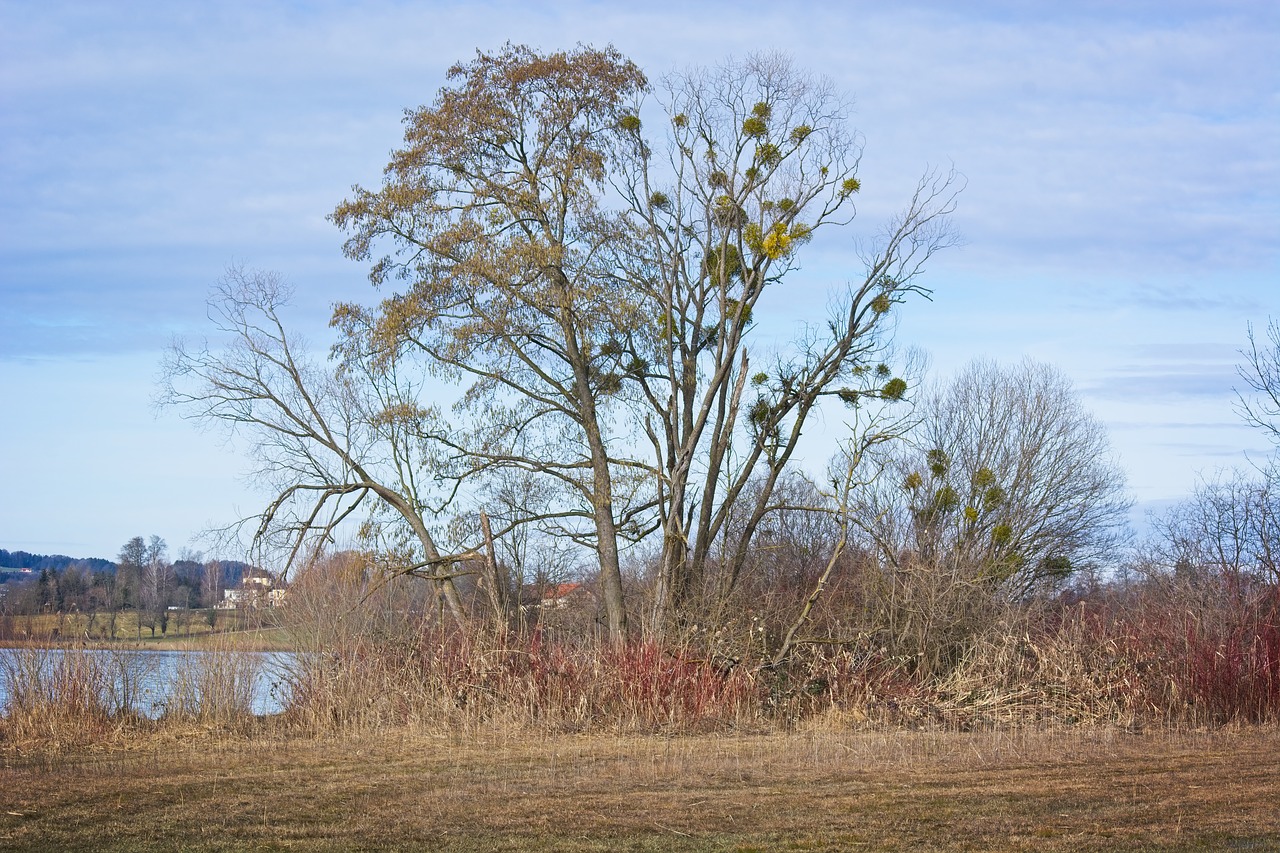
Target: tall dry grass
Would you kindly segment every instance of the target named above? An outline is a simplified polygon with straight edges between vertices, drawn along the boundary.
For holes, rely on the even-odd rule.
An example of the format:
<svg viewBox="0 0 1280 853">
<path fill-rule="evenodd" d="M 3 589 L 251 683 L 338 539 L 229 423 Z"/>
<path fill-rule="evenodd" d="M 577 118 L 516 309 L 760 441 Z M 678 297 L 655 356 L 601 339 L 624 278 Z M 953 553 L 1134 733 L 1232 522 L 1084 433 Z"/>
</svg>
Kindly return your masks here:
<svg viewBox="0 0 1280 853">
<path fill-rule="evenodd" d="M 347 573 L 348 584 L 327 582 L 309 604 L 294 610 L 296 636 L 304 638 L 288 718 L 309 730 L 358 729 L 394 723 L 446 731 L 500 725 L 531 731 L 672 732 L 775 730 L 820 724 L 862 728 L 923 727 L 956 730 L 1046 726 L 1177 727 L 1273 722 L 1280 718 L 1280 609 L 1275 589 L 1262 586 L 1245 595 L 1209 580 L 1192 589 L 1155 581 L 1130 589 L 1104 589 L 1081 601 L 999 602 L 973 585 L 945 577 L 932 593 L 922 573 L 898 580 L 873 608 L 865 588 L 841 610 L 834 595 L 825 616 L 807 627 L 810 635 L 782 661 L 773 660 L 777 630 L 758 615 L 738 620 L 740 637 L 725 628 L 703 634 L 691 630 L 668 642 L 643 637 L 623 646 L 565 632 L 482 630 L 470 634 L 442 629 L 427 611 L 405 607 L 395 590 L 369 585 L 367 574 Z"/>
<path fill-rule="evenodd" d="M 538 631 L 526 636 L 508 632 L 474 635 L 428 628 L 413 643 L 394 646 L 356 641 L 322 654 L 306 654 L 299 656 L 286 717 L 309 730 L 358 729 L 394 723 L 433 730 L 466 730 L 484 726 L 513 727 L 532 731 L 685 732 L 732 729 L 759 725 L 760 704 L 754 680 L 746 671 L 723 673 L 708 662 L 674 653 L 653 642 L 616 646 L 546 641 Z"/>
<path fill-rule="evenodd" d="M 965 596 L 936 597 L 940 610 L 885 627 L 832 610 L 840 625 L 816 622 L 784 660 L 775 660 L 772 633 L 748 619 L 730 657 L 723 638 L 687 633 L 673 643 L 645 637 L 617 646 L 586 633 L 488 626 L 467 632 L 443 628 L 417 586 L 373 583 L 368 573 L 349 565 L 294 587 L 287 623 L 298 652 L 290 671 L 277 674 L 289 697 L 280 721 L 300 733 L 360 732 L 391 725 L 430 732 L 473 732 L 498 728 L 522 734 L 573 732 L 636 733 L 762 732 L 806 728 L 965 731 L 1064 727 L 1181 729 L 1280 721 L 1280 597 L 1272 586 L 1236 586 L 1210 578 L 1187 584 L 1166 579 L 1099 592 L 1082 600 L 978 607 Z M 0 674 L 11 700 L 0 722 L 4 741 L 86 742 L 124 731 L 152 731 L 196 725 L 215 731 L 244 732 L 254 728 L 253 683 L 261 676 L 257 659 L 229 648 L 196 655 L 165 696 L 159 719 L 146 718 L 140 673 L 130 671 L 124 655 L 31 648 L 6 652 Z M 961 615 L 938 639 L 919 626 Z M 910 605 L 919 611 L 923 597 L 912 595 Z"/>
<path fill-rule="evenodd" d="M 294 673 L 290 674 L 288 721 L 310 731 L 355 730 L 391 724 L 434 730 L 462 730 L 485 726 L 505 726 L 531 731 L 607 731 L 616 732 L 701 731 L 757 725 L 761 707 L 753 680 L 745 670 L 725 673 L 697 652 L 643 640 L 620 646 L 556 628 L 488 626 L 467 633 L 443 627 L 422 595 L 424 585 L 411 579 L 381 580 L 357 554 L 343 554 L 312 566 L 291 587 L 287 623 L 298 651 Z"/>
<path fill-rule="evenodd" d="M 1171 582 L 1150 588 L 1138 606 L 1110 612 L 1109 630 L 1137 669 L 1140 694 L 1153 715 L 1173 724 L 1216 725 L 1233 722 L 1264 723 L 1280 721 L 1280 591 L 1271 586 L 1248 587 L 1228 577 L 1188 584 Z"/>
<path fill-rule="evenodd" d="M 27 646 L 0 651 L 0 675 L 8 701 L 0 723 L 0 740 L 12 743 L 39 743 L 59 747 L 98 741 L 117 735 L 122 728 L 140 721 L 144 675 L 135 659 L 114 652 L 92 652 L 78 648 L 62 649 L 46 646 Z"/>
<path fill-rule="evenodd" d="M 262 671 L 258 656 L 229 649 L 192 654 L 167 684 L 157 688 L 149 657 L 132 649 L 91 649 L 30 646 L 0 650 L 0 685 L 7 700 L 0 718 L 0 746 L 52 752 L 89 745 L 101 745 L 164 732 L 189 732 L 194 723 L 208 731 L 241 732 L 255 724 L 253 709 L 254 685 Z"/>
<path fill-rule="evenodd" d="M 177 674 L 169 690 L 164 716 L 167 721 L 200 723 L 230 730 L 246 727 L 254 718 L 253 708 L 256 684 L 264 673 L 260 656 L 224 647 L 195 653 L 186 658 L 186 664 Z"/>
</svg>

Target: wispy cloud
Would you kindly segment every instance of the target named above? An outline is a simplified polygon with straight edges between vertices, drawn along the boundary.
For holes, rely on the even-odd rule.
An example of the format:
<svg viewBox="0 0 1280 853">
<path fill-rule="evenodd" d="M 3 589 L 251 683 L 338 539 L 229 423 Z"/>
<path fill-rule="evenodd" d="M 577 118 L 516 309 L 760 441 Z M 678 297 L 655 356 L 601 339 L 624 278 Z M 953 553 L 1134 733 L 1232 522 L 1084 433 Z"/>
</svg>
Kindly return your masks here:
<svg viewBox="0 0 1280 853">
<path fill-rule="evenodd" d="M 1220 371 L 1205 369 L 1198 365 L 1190 365 L 1184 370 L 1150 371 L 1133 370 L 1117 375 L 1113 375 L 1099 382 L 1082 388 L 1083 393 L 1088 397 L 1105 400 L 1130 401 L 1163 401 L 1197 397 L 1220 398 L 1230 391 L 1232 375 L 1225 375 Z"/>
<path fill-rule="evenodd" d="M 1206 430 L 1223 431 L 1238 431 L 1242 433 L 1248 429 L 1246 425 L 1238 421 L 1200 422 L 1180 422 L 1164 420 L 1133 421 L 1115 420 L 1109 420 L 1107 426 L 1113 432 L 1130 430 L 1150 433 L 1157 430 L 1162 431 L 1202 431 Z"/>
<path fill-rule="evenodd" d="M 1222 364 L 1233 364 L 1239 360 L 1239 348 L 1228 344 L 1203 341 L 1186 341 L 1177 343 L 1153 342 L 1117 346 L 1118 353 L 1147 362 L 1180 363 L 1191 361 L 1198 363 L 1211 362 Z"/>
<path fill-rule="evenodd" d="M 1143 309 L 1160 311 L 1202 312 L 1226 309 L 1249 314 L 1262 315 L 1271 307 L 1264 303 L 1265 294 L 1253 289 L 1235 289 L 1223 286 L 1220 282 L 1200 284 L 1189 282 L 1174 284 L 1138 283 L 1116 295 L 1116 302 L 1130 304 Z"/>
</svg>

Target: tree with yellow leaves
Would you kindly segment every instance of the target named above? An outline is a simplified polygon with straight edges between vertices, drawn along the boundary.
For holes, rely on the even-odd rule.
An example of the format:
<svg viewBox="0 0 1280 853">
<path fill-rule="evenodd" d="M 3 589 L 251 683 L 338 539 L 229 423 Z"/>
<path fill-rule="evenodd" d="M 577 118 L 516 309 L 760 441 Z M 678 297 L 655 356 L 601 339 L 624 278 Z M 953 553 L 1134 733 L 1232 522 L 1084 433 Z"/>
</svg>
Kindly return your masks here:
<svg viewBox="0 0 1280 853">
<path fill-rule="evenodd" d="M 955 174 L 927 174 L 904 213 L 888 226 L 823 327 L 769 357 L 754 340 L 760 309 L 781 298 L 804 245 L 821 229 L 851 221 L 862 145 L 848 125 L 848 107 L 827 82 L 799 72 L 784 58 L 769 55 L 671 77 L 658 100 L 664 116 L 655 141 L 642 120 L 650 85 L 640 69 L 613 49 L 544 53 L 511 45 L 456 66 L 433 104 L 407 113 L 405 147 L 393 154 L 381 189 L 357 189 L 331 217 L 347 233 L 346 254 L 372 263 L 372 282 L 395 290 L 376 308 L 342 305 L 336 316 L 350 351 L 390 364 L 420 357 L 427 370 L 465 385 L 458 424 L 447 439 L 456 463 L 448 475 L 476 485 L 517 471 L 555 485 L 563 499 L 507 524 L 534 523 L 588 545 L 595 551 L 608 630 L 618 640 L 628 631 L 619 549 L 658 530 L 662 536 L 655 628 L 679 624 L 691 609 L 731 590 L 760 521 L 774 508 L 773 487 L 793 457 L 803 425 L 825 397 L 853 406 L 901 398 L 907 385 L 885 365 L 891 307 L 925 290 L 915 281 L 927 257 L 952 241 L 946 224 L 959 185 Z M 720 567 L 714 589 L 706 581 L 712 563 Z"/>
<path fill-rule="evenodd" d="M 802 73 L 785 56 L 759 55 L 709 71 L 695 71 L 668 79 L 663 96 L 666 142 L 659 157 L 635 123 L 620 186 L 641 231 L 616 263 L 647 316 L 660 320 L 613 344 L 610 368 L 639 387 L 657 484 L 656 502 L 663 542 L 658 569 L 657 627 L 702 617 L 733 592 L 760 524 L 776 507 L 774 487 L 792 460 L 806 422 L 823 399 L 834 397 L 852 408 L 901 399 L 908 385 L 887 366 L 891 307 L 926 291 L 916 280 L 929 256 L 954 241 L 946 224 L 961 182 L 954 173 L 925 175 L 907 208 L 863 254 L 864 267 L 834 300 L 826 326 L 806 330 L 795 342 L 769 353 L 757 339 L 755 319 L 768 307 L 786 305 L 802 249 L 819 231 L 852 221 L 862 147 L 859 136 L 849 128 L 849 107 L 828 81 Z"/>
</svg>

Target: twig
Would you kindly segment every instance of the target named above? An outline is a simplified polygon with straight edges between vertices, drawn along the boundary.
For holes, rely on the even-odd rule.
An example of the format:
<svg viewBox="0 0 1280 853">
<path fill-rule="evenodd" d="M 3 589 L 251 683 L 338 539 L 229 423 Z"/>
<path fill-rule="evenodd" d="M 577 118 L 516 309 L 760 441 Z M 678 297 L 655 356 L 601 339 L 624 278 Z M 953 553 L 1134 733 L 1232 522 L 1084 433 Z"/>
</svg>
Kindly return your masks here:
<svg viewBox="0 0 1280 853">
<path fill-rule="evenodd" d="M 660 829 L 680 836 L 691 838 L 693 837 L 692 835 L 678 830 L 655 823 L 655 826 Z"/>
</svg>

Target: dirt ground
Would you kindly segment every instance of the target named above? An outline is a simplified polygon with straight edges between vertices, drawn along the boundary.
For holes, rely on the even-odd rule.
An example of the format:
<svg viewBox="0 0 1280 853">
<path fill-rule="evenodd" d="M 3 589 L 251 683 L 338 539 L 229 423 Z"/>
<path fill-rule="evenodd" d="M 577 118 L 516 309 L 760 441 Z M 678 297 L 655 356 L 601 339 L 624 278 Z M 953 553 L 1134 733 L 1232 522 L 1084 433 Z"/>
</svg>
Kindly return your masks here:
<svg viewBox="0 0 1280 853">
<path fill-rule="evenodd" d="M 1272 727 L 1213 732 L 1132 734 L 1118 731 L 1057 731 L 964 733 L 820 731 L 773 736 L 659 737 L 559 736 L 539 739 L 507 733 L 434 736 L 400 730 L 337 740 L 260 737 L 236 740 L 200 735 L 54 758 L 8 754 L 0 778 L 0 850 L 255 850 L 654 851 L 890 850 L 899 851 L 1280 850 L 1280 732 Z"/>
</svg>

